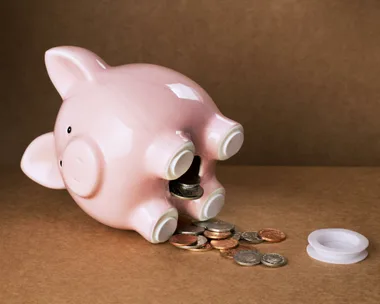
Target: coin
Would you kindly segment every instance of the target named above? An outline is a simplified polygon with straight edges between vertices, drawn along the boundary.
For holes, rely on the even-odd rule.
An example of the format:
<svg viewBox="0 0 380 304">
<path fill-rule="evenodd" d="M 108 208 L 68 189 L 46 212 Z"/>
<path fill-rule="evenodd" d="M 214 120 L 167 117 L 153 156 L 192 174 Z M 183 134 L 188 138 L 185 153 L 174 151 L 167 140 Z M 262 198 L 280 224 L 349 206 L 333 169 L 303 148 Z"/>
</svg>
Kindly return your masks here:
<svg viewBox="0 0 380 304">
<path fill-rule="evenodd" d="M 205 221 L 193 221 L 193 223 L 192 224 L 196 226 L 202 227 L 206 229 L 207 229 L 207 225 L 215 220 L 207 220 Z"/>
<path fill-rule="evenodd" d="M 244 250 L 237 252 L 233 257 L 234 261 L 238 264 L 244 266 L 253 266 L 261 263 L 261 255 L 259 252 L 252 250 Z"/>
<path fill-rule="evenodd" d="M 241 234 L 241 238 L 246 241 L 250 243 L 257 244 L 262 243 L 263 241 L 263 240 L 258 234 L 258 232 L 254 231 L 249 231 L 247 232 L 242 232 Z"/>
<path fill-rule="evenodd" d="M 169 240 L 170 243 L 175 246 L 181 246 L 194 245 L 197 241 L 198 240 L 197 236 L 192 235 L 180 234 L 176 234 L 172 236 L 171 236 Z"/>
<path fill-rule="evenodd" d="M 177 230 L 178 233 L 183 234 L 198 235 L 204 232 L 205 229 L 201 227 L 191 225 L 187 225 L 187 226 L 178 227 Z"/>
<path fill-rule="evenodd" d="M 200 248 L 205 246 L 208 240 L 207 239 L 207 238 L 201 235 L 198 235 L 196 244 L 192 245 L 178 246 L 176 247 L 183 249 L 195 249 Z"/>
<path fill-rule="evenodd" d="M 175 181 L 171 181 L 169 184 L 169 188 L 170 192 L 172 195 L 181 199 L 195 200 L 203 196 L 204 191 L 202 187 L 198 184 L 192 185 L 183 184 L 179 182 Z"/>
<path fill-rule="evenodd" d="M 284 240 L 285 240 L 286 236 L 282 231 L 276 229 L 270 228 L 265 228 L 267 229 L 263 229 L 258 232 L 259 236 L 264 240 L 268 241 L 269 242 L 280 242 Z"/>
<path fill-rule="evenodd" d="M 239 241 L 241 238 L 241 232 L 234 232 L 231 238 L 235 239 Z"/>
<path fill-rule="evenodd" d="M 217 240 L 213 240 L 210 242 L 213 248 L 214 247 L 216 249 L 230 249 L 235 247 L 239 244 L 237 240 L 230 238 L 232 239 Z"/>
<path fill-rule="evenodd" d="M 279 267 L 283 266 L 287 263 L 287 259 L 283 256 L 279 254 L 275 253 L 267 253 L 263 255 L 261 259 L 261 263 L 269 267 Z"/>
<path fill-rule="evenodd" d="M 224 249 L 220 250 L 220 253 L 222 257 L 230 259 L 233 259 L 233 257 L 236 253 L 240 251 L 247 250 L 258 251 L 252 247 L 245 246 L 243 245 L 239 245 L 239 246 L 234 248 L 228 249 Z"/>
<path fill-rule="evenodd" d="M 194 252 L 203 252 L 212 250 L 213 248 L 210 243 L 206 243 L 203 247 L 197 248 L 196 248 L 187 249 Z"/>
<path fill-rule="evenodd" d="M 213 239 L 225 239 L 231 236 L 231 232 L 219 232 L 221 233 L 206 230 L 203 234 L 208 238 Z"/>
<path fill-rule="evenodd" d="M 230 232 L 234 229 L 234 225 L 226 222 L 213 222 L 209 224 L 208 223 L 207 228 L 208 230 L 216 232 Z"/>
</svg>

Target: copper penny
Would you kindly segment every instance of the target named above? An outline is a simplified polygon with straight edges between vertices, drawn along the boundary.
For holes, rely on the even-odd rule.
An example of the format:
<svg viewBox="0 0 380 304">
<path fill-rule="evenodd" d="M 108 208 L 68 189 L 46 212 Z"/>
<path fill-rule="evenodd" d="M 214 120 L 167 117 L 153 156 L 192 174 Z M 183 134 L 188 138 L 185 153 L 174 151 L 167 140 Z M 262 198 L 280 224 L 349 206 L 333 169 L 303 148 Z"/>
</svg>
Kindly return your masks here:
<svg viewBox="0 0 380 304">
<path fill-rule="evenodd" d="M 265 228 L 267 229 L 263 229 L 258 232 L 259 236 L 264 240 L 270 242 L 280 242 L 284 240 L 285 240 L 286 236 L 285 233 L 279 230 L 271 228 Z"/>
<path fill-rule="evenodd" d="M 196 244 L 198 239 L 197 236 L 192 235 L 180 234 L 175 234 L 177 235 L 173 235 L 169 240 L 170 243 L 175 246 L 186 246 Z"/>
<path fill-rule="evenodd" d="M 202 234 L 208 238 L 213 239 L 225 239 L 231 236 L 231 232 L 216 232 L 206 230 L 206 231 Z"/>
<path fill-rule="evenodd" d="M 195 248 L 189 249 L 188 250 L 195 252 L 203 252 L 212 250 L 214 248 L 209 244 L 211 243 L 206 243 L 205 246 L 199 248 Z"/>
<path fill-rule="evenodd" d="M 236 239 L 234 239 L 230 238 L 232 239 L 217 240 L 213 240 L 210 242 L 213 248 L 214 247 L 216 249 L 229 249 L 237 247 L 239 243 Z"/>
<path fill-rule="evenodd" d="M 249 246 L 239 245 L 239 246 L 234 248 L 228 249 L 219 250 L 222 257 L 230 259 L 233 259 L 234 255 L 238 252 L 244 250 L 252 250 L 257 251 L 253 246 Z"/>
</svg>

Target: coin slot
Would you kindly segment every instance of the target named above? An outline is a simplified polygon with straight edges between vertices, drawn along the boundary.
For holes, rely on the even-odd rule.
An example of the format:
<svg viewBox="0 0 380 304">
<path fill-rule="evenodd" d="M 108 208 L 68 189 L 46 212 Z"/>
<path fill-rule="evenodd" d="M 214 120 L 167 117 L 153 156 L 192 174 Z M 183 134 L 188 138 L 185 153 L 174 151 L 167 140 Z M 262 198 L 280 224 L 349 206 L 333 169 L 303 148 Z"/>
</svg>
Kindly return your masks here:
<svg viewBox="0 0 380 304">
<path fill-rule="evenodd" d="M 181 176 L 177 179 L 169 181 L 169 189 L 172 195 L 182 199 L 189 199 L 193 200 L 202 197 L 203 193 L 203 189 L 200 185 L 200 177 L 199 175 L 201 163 L 201 158 L 198 156 L 194 156 L 192 163 L 189 169 Z"/>
</svg>

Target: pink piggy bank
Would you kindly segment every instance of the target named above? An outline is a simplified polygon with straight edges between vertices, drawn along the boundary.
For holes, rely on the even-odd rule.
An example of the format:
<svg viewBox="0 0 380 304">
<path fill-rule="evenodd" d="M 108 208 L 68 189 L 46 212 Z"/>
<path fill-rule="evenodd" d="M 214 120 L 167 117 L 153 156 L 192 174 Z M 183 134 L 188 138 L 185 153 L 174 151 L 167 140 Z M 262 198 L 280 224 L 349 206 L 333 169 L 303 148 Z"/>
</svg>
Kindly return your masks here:
<svg viewBox="0 0 380 304">
<path fill-rule="evenodd" d="M 45 54 L 45 63 L 49 77 L 63 101 L 53 131 L 39 136 L 30 143 L 22 156 L 21 167 L 24 173 L 35 182 L 52 189 L 66 189 L 78 205 L 92 218 L 111 227 L 136 231 L 151 243 L 161 243 L 168 240 L 177 228 L 178 212 L 199 220 L 205 220 L 215 217 L 222 209 L 225 199 L 225 190 L 215 177 L 215 165 L 217 160 L 225 160 L 237 153 L 243 144 L 244 132 L 240 124 L 223 116 L 208 94 L 196 83 L 182 74 L 167 68 L 150 64 L 131 64 L 111 67 L 91 51 L 77 47 L 63 46 L 50 49 Z M 170 188 L 172 183 L 192 174 L 199 185 L 194 196 L 191 190 L 189 196 L 174 195 Z M 188 186 L 184 181 L 182 191 Z"/>
</svg>

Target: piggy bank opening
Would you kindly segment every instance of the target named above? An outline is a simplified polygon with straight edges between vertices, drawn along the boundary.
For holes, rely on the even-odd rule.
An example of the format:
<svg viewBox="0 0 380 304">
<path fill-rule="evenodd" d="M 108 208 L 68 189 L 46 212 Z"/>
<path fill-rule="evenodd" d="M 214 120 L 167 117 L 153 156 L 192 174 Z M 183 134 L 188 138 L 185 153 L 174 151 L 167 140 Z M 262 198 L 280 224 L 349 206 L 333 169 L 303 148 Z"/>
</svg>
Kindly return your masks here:
<svg viewBox="0 0 380 304">
<path fill-rule="evenodd" d="M 53 189 L 66 189 L 78 205 L 92 218 L 111 227 L 136 231 L 151 243 L 166 242 L 176 230 L 179 212 L 198 220 L 205 220 L 217 216 L 223 207 L 225 199 L 225 190 L 215 176 L 216 161 L 229 159 L 239 151 L 244 141 L 243 127 L 238 123 L 224 116 L 207 93 L 196 83 L 184 75 L 168 68 L 151 64 L 136 63 L 119 66 L 110 66 L 90 50 L 72 46 L 50 48 L 45 54 L 45 62 L 48 74 L 62 101 L 53 131 L 42 135 L 33 140 L 26 149 L 21 160 L 21 169 L 29 178 L 43 186 Z"/>
</svg>

